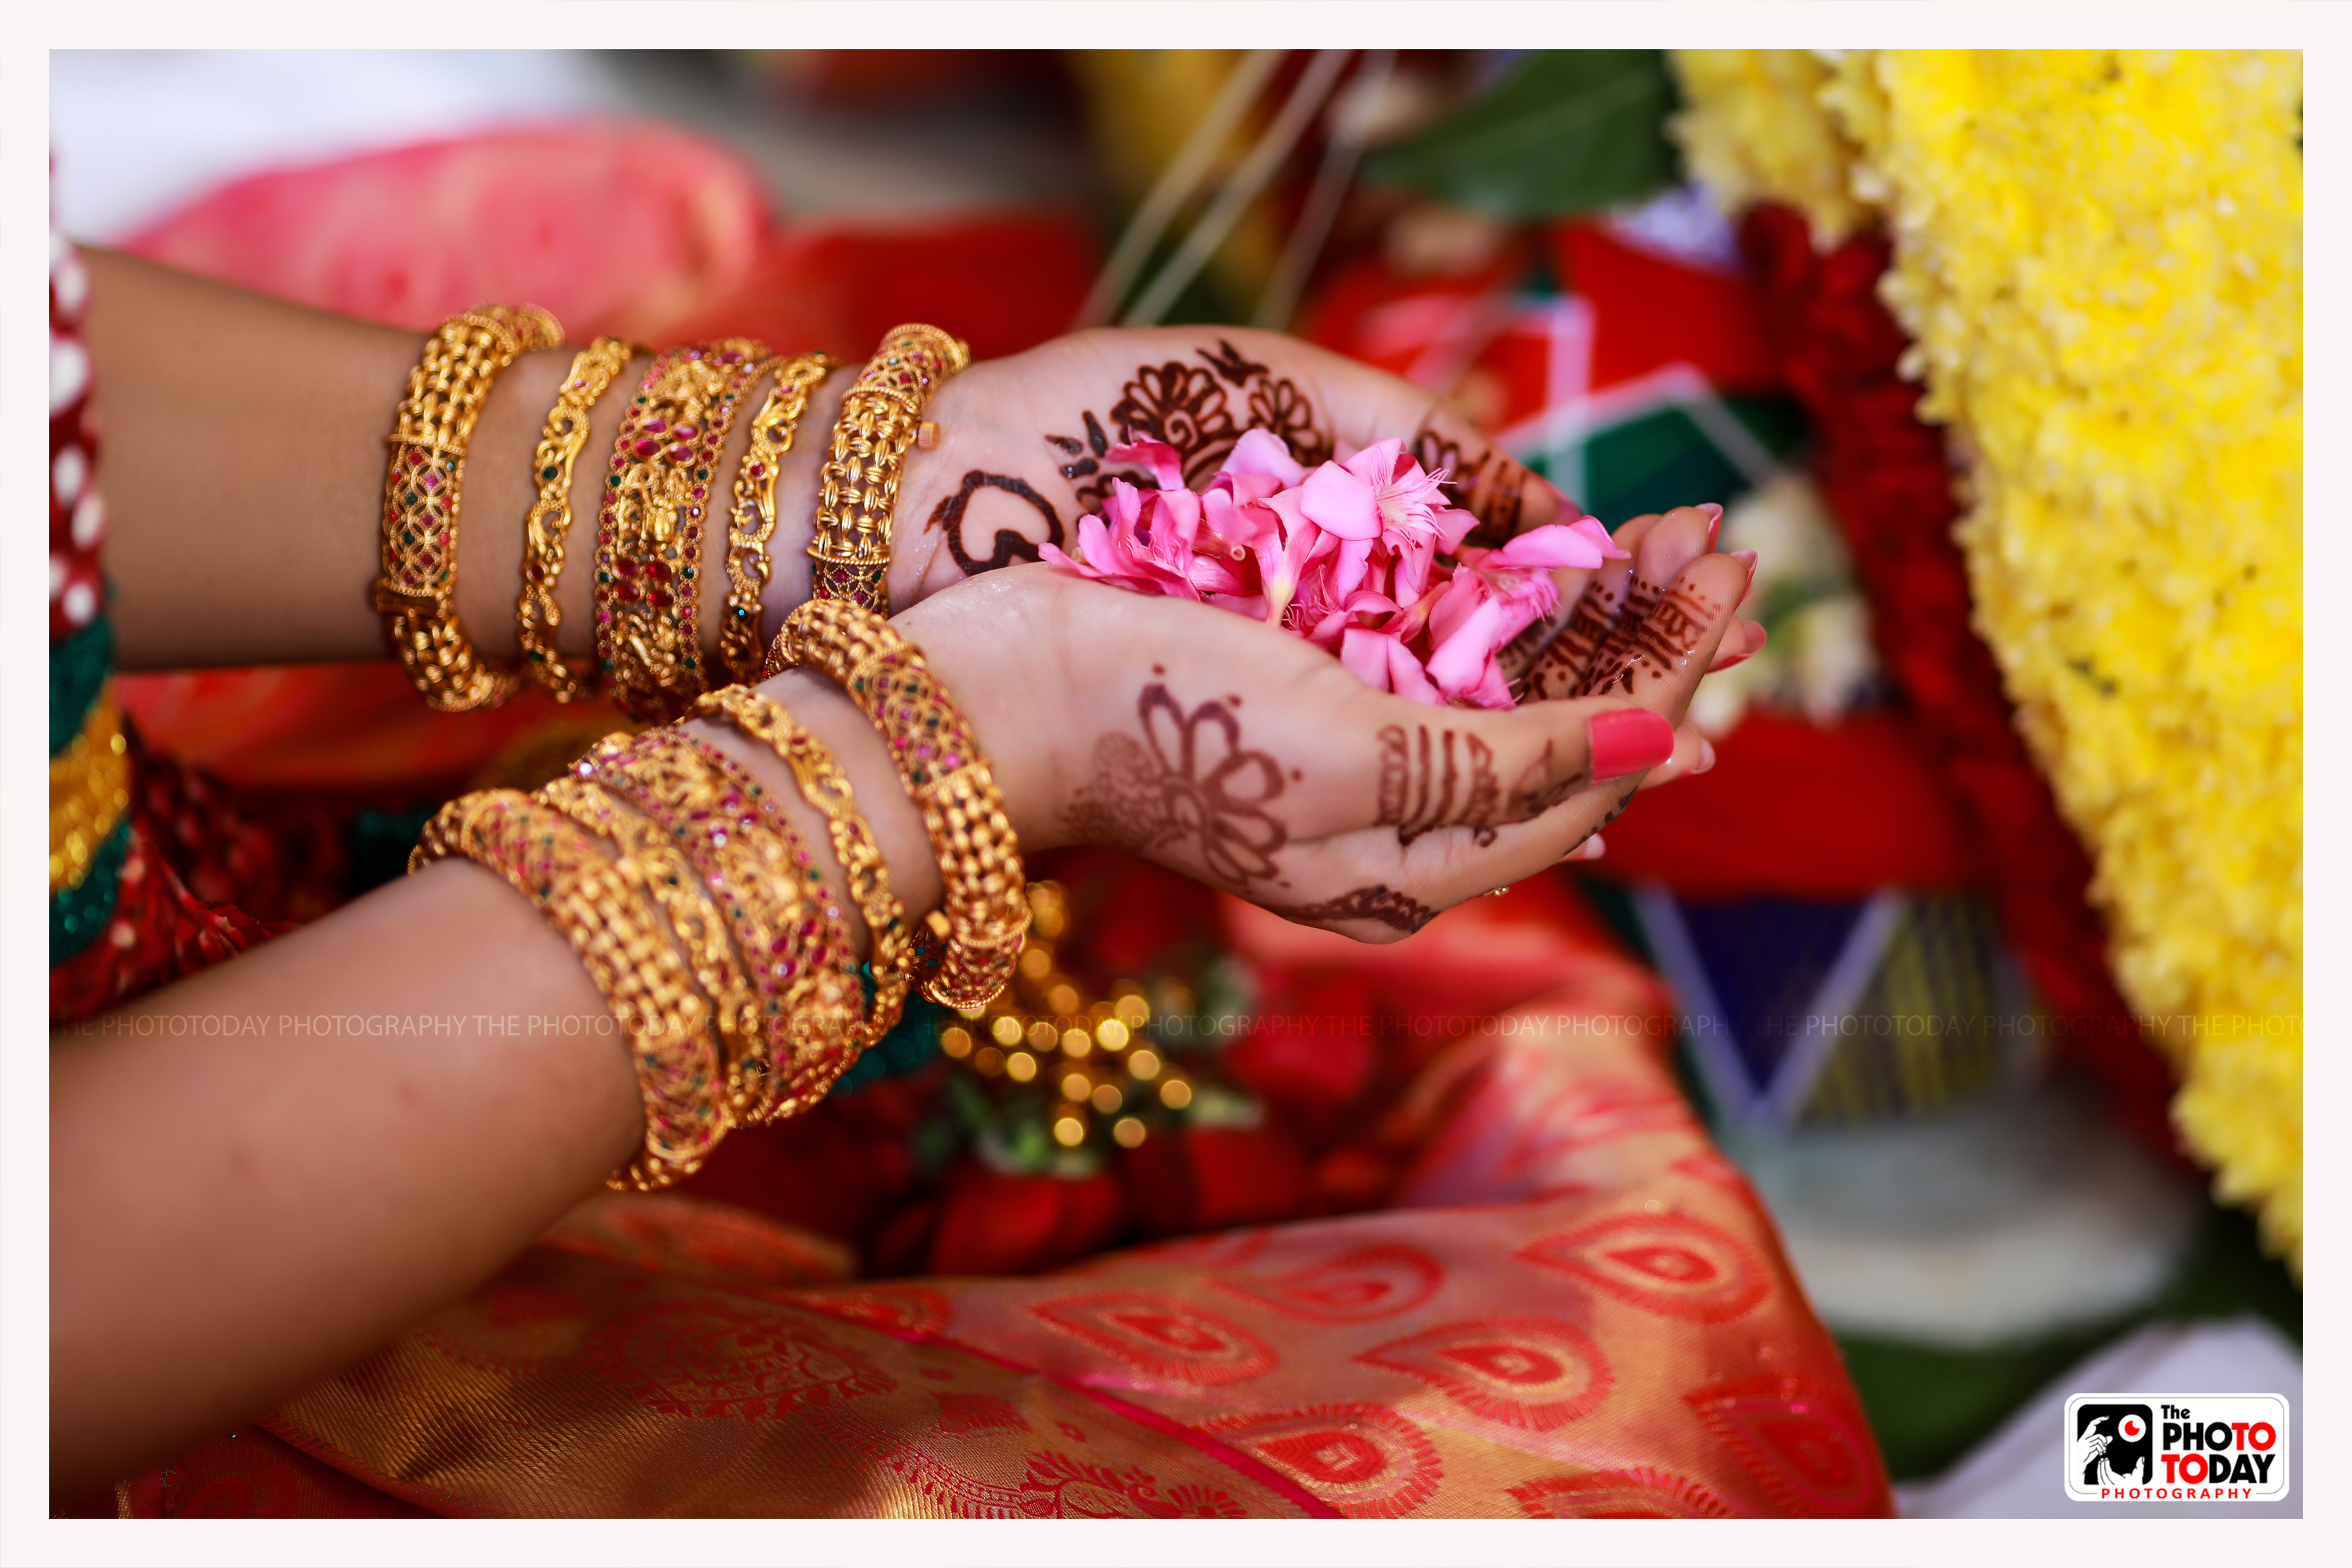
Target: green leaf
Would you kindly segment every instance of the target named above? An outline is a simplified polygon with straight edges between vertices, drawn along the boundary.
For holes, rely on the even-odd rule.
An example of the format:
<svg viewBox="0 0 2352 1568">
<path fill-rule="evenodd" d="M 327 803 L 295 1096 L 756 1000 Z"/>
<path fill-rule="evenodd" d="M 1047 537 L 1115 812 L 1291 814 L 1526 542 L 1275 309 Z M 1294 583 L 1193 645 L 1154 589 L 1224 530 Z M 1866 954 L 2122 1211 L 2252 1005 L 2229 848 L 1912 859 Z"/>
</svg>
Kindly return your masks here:
<svg viewBox="0 0 2352 1568">
<path fill-rule="evenodd" d="M 1663 52 L 1654 50 L 1537 51 L 1498 86 L 1458 111 L 1368 160 L 1363 174 L 1370 183 L 1409 188 L 1455 205 L 1515 218 L 1557 218 L 1633 201 L 1681 182 L 1680 162 L 1663 128 L 1677 100 Z"/>
</svg>

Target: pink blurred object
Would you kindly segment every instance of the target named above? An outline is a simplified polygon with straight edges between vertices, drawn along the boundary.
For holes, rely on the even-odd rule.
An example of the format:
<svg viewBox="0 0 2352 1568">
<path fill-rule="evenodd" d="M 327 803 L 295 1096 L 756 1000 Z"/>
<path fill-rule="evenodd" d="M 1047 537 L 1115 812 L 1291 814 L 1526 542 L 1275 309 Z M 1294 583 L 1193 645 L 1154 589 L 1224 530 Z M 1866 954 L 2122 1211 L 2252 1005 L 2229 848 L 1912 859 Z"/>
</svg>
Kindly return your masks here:
<svg viewBox="0 0 2352 1568">
<path fill-rule="evenodd" d="M 617 121 L 487 133 L 247 177 L 218 189 L 131 238 L 122 248 L 151 260 L 324 310 L 417 331 L 484 301 L 530 301 L 553 311 L 575 342 L 601 331 L 650 340 L 740 284 L 751 272 L 770 225 L 769 206 L 757 175 L 740 157 L 712 142 L 655 121 Z"/>
</svg>

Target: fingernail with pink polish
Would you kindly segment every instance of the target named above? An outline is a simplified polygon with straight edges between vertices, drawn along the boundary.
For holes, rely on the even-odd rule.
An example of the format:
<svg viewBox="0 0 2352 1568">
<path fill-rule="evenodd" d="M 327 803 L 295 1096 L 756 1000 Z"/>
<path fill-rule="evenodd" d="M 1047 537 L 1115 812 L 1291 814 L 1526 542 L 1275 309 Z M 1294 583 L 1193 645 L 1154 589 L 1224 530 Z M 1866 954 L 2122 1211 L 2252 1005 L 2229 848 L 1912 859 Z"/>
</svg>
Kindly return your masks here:
<svg viewBox="0 0 2352 1568">
<path fill-rule="evenodd" d="M 1690 771 L 1693 775 L 1706 773 L 1713 768 L 1717 761 L 1717 752 L 1710 741 L 1702 736 L 1699 741 L 1697 758 Z"/>
<path fill-rule="evenodd" d="M 1748 586 L 1752 586 L 1757 566 L 1758 555 L 1754 550 L 1729 552 L 1728 558 L 1743 563 L 1747 574 L 1743 591 L 1743 599 Z"/>
<path fill-rule="evenodd" d="M 1675 742 L 1674 728 L 1664 718 L 1647 710 L 1636 708 L 1612 711 L 1594 717 L 1588 729 L 1591 776 L 1598 783 L 1642 773 L 1664 764 L 1672 755 Z"/>
<path fill-rule="evenodd" d="M 1605 846 L 1601 834 L 1595 833 L 1591 835 L 1574 850 L 1566 858 L 1572 860 L 1594 860 L 1601 858 L 1605 852 Z"/>
<path fill-rule="evenodd" d="M 1708 502 L 1700 504 L 1696 509 L 1708 518 L 1708 530 L 1706 542 L 1707 552 L 1713 552 L 1717 544 L 1723 515 L 1723 508 L 1717 503 Z"/>
</svg>

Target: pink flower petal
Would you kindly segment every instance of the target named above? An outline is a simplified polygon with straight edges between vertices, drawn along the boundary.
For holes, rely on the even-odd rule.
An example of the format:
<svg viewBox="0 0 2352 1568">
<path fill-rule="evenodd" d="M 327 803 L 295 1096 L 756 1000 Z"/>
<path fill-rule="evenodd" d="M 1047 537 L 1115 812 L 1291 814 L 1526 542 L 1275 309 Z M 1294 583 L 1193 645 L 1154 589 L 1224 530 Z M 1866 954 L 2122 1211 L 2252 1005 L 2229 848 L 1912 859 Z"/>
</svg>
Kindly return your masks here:
<svg viewBox="0 0 2352 1568">
<path fill-rule="evenodd" d="M 1606 556 L 1587 533 L 1570 526 L 1549 524 L 1521 533 L 1485 556 L 1479 563 L 1483 570 L 1593 569 L 1601 565 Z"/>
<path fill-rule="evenodd" d="M 1616 545 L 1605 525 L 1596 517 L 1586 515 L 1565 526 L 1595 543 L 1606 559 L 1622 560 L 1631 558 L 1630 553 Z"/>
<path fill-rule="evenodd" d="M 1389 663 L 1389 688 L 1397 694 L 1433 706 L 1444 706 L 1444 695 L 1429 680 L 1421 664 L 1404 646 L 1400 638 L 1386 643 Z"/>
<path fill-rule="evenodd" d="M 1223 464 L 1223 473 L 1238 476 L 1267 476 L 1277 479 L 1284 487 L 1297 486 L 1306 476 L 1306 468 L 1294 458 L 1280 437 L 1270 431 L 1255 426 L 1243 434 Z"/>
<path fill-rule="evenodd" d="M 1339 655 L 1343 665 L 1373 689 L 1382 691 L 1391 689 L 1390 668 L 1390 651 L 1391 647 L 1402 648 L 1401 641 L 1380 633 L 1360 628 L 1349 628 L 1341 637 Z"/>
<path fill-rule="evenodd" d="M 1369 540 L 1381 537 L 1382 521 L 1375 490 L 1370 484 L 1336 463 L 1325 463 L 1309 474 L 1297 490 L 1300 510 L 1321 529 L 1348 539 Z"/>
<path fill-rule="evenodd" d="M 1160 441 L 1146 438 L 1112 447 L 1106 455 L 1108 461 L 1115 463 L 1140 463 L 1150 468 L 1160 489 L 1172 490 L 1185 488 L 1181 459 L 1173 447 Z"/>
<path fill-rule="evenodd" d="M 1433 624 L 1433 637 L 1437 639 L 1426 665 L 1429 678 L 1448 697 L 1461 696 L 1477 685 L 1497 649 L 1516 633 L 1506 629 L 1506 608 L 1498 600 L 1487 599 L 1457 621 L 1449 633 L 1439 635 Z"/>
</svg>

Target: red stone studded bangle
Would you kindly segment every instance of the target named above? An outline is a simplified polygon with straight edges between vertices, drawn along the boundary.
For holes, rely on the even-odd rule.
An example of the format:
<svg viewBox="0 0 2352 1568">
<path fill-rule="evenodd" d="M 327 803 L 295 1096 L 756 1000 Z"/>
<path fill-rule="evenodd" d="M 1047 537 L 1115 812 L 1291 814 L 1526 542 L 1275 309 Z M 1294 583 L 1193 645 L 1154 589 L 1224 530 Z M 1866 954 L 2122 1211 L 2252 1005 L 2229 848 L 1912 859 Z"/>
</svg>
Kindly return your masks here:
<svg viewBox="0 0 2352 1568">
<path fill-rule="evenodd" d="M 719 503 L 717 461 L 738 408 L 768 353 L 754 340 L 731 339 L 672 350 L 657 357 L 625 415 L 606 480 L 599 521 L 595 578 L 596 640 L 601 668 L 622 710 L 642 722 L 665 723 L 682 714 L 707 686 L 698 620 L 705 526 Z"/>
<path fill-rule="evenodd" d="M 499 705 L 514 694 L 521 680 L 517 670 L 495 668 L 480 658 L 461 630 L 454 605 L 458 513 L 467 447 L 477 418 L 497 375 L 524 352 L 556 347 L 562 331 L 552 316 L 535 306 L 488 306 L 451 318 L 436 330 L 414 370 L 387 441 L 393 449 L 384 490 L 380 574 L 373 585 L 372 601 L 383 616 L 388 639 L 423 700 L 436 710 L 453 712 Z"/>
</svg>

